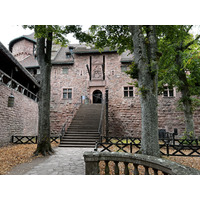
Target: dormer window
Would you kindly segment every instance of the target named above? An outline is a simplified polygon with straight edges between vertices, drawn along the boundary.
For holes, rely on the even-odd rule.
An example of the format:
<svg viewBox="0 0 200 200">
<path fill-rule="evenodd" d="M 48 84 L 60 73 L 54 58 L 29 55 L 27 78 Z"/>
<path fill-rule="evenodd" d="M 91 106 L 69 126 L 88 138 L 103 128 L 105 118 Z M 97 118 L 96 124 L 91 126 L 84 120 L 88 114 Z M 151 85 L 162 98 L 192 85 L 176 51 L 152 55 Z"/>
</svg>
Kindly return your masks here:
<svg viewBox="0 0 200 200">
<path fill-rule="evenodd" d="M 69 46 L 69 50 L 72 55 L 74 48 L 73 46 Z"/>
<path fill-rule="evenodd" d="M 67 47 L 69 48 L 69 52 L 66 52 L 66 56 L 67 58 L 71 58 L 71 56 L 74 60 L 73 54 L 73 50 L 76 49 L 72 46 Z"/>
<path fill-rule="evenodd" d="M 66 52 L 66 58 L 71 58 L 71 53 L 70 52 Z"/>
<path fill-rule="evenodd" d="M 124 65 L 122 66 L 121 67 L 121 72 L 126 72 L 128 70 L 128 66 Z"/>
<path fill-rule="evenodd" d="M 164 90 L 163 95 L 165 97 L 175 97 L 175 88 L 166 86 L 164 86 Z"/>
</svg>

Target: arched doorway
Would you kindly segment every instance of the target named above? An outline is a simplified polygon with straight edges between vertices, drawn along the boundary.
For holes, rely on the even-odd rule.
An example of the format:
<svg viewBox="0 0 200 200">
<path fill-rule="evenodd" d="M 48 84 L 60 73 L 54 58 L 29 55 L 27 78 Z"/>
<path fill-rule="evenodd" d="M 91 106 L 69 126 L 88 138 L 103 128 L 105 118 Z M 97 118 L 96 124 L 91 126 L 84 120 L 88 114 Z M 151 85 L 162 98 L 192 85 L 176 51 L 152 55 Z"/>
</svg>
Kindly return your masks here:
<svg viewBox="0 0 200 200">
<path fill-rule="evenodd" d="M 99 90 L 95 90 L 93 93 L 93 103 L 102 103 L 102 92 Z"/>
</svg>

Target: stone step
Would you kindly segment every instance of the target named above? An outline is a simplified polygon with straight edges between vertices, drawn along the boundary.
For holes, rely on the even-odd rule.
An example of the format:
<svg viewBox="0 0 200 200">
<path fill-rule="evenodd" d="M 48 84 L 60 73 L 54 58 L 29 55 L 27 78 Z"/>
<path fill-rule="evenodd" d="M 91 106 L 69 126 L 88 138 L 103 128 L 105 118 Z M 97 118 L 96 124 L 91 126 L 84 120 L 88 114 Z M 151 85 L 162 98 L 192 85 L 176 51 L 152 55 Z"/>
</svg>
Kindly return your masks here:
<svg viewBox="0 0 200 200">
<path fill-rule="evenodd" d="M 96 130 L 97 131 L 99 127 L 100 126 L 71 126 L 67 129 L 69 130 L 74 129 L 79 129 L 83 131 L 84 130 Z"/>
<path fill-rule="evenodd" d="M 98 131 L 77 131 L 79 132 L 75 131 L 68 131 L 64 134 L 99 134 Z"/>
<path fill-rule="evenodd" d="M 87 132 L 97 132 L 98 130 L 98 128 L 94 129 L 86 129 L 72 128 L 68 128 L 67 132 L 84 132 L 82 131 Z"/>
<path fill-rule="evenodd" d="M 99 134 L 67 134 L 63 136 L 63 140 L 65 138 L 99 138 Z"/>
<path fill-rule="evenodd" d="M 70 141 L 68 142 L 73 141 L 86 141 L 84 142 L 89 141 L 87 142 L 93 141 L 94 142 L 99 141 L 99 137 L 94 137 L 86 138 L 88 137 L 83 138 L 79 137 L 72 137 L 74 138 L 68 137 L 63 137 L 62 140 L 62 142 L 66 141 Z"/>
<path fill-rule="evenodd" d="M 99 141 L 99 138 L 62 138 L 62 142 L 60 143 L 69 143 L 67 142 L 72 143 L 70 142 L 77 143 L 78 142 L 79 143 L 83 142 L 84 143 L 90 142 L 95 143 L 93 142 Z"/>
<path fill-rule="evenodd" d="M 89 145 L 93 146 L 91 145 L 95 146 L 96 142 L 97 141 L 90 141 L 92 142 L 85 141 L 87 142 L 83 141 L 85 142 L 79 141 L 62 141 L 59 146 L 62 145 Z"/>
<path fill-rule="evenodd" d="M 98 127 L 100 125 L 98 124 L 89 124 L 89 122 L 87 126 L 87 124 L 80 124 L 76 123 L 78 124 L 74 123 L 76 124 L 70 124 L 69 128 L 71 126 L 76 126 L 80 125 L 81 127 L 81 125 L 87 127 L 94 126 Z"/>
<path fill-rule="evenodd" d="M 95 122 L 95 121 L 100 119 L 100 117 L 91 117 L 93 116 L 89 117 L 91 118 L 87 117 L 78 116 L 74 118 L 73 121 L 76 121 L 81 120 L 82 123 L 82 121 L 87 122 Z"/>
<path fill-rule="evenodd" d="M 69 132 L 67 133 L 65 133 L 64 136 L 76 136 L 89 137 L 94 137 L 99 136 L 99 133 L 95 133 L 93 132 L 89 133 L 85 133 L 79 132 L 81 133 L 77 132 L 70 132 L 72 133 Z"/>
<path fill-rule="evenodd" d="M 59 147 L 68 148 L 66 147 L 71 148 L 93 148 L 94 150 L 95 146 L 96 145 L 83 145 L 85 144 L 80 145 L 76 145 L 72 144 L 73 145 L 67 144 L 60 144 Z"/>
<path fill-rule="evenodd" d="M 94 124 L 82 124 L 78 123 L 77 123 L 70 124 L 70 127 L 75 127 L 79 126 L 80 127 L 97 127 L 99 124 L 98 123 Z"/>
<path fill-rule="evenodd" d="M 73 119 L 65 134 L 62 138 L 59 146 L 62 147 L 93 147 L 94 149 L 96 141 L 99 141 L 99 135 L 98 131 L 101 114 L 101 111 L 102 105 L 100 104 L 97 105 L 91 104 L 87 105 L 81 105 L 79 109 Z"/>
</svg>

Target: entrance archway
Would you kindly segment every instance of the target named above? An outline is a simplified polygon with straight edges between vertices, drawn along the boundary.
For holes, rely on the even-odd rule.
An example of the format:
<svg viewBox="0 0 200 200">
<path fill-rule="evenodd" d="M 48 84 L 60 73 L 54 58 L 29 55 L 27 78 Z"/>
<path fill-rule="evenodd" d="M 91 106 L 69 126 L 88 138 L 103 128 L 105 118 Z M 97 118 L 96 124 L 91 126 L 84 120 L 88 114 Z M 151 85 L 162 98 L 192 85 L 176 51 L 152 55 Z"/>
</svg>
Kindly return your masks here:
<svg viewBox="0 0 200 200">
<path fill-rule="evenodd" d="M 93 93 L 93 103 L 100 103 L 101 105 L 102 101 L 102 92 L 99 90 L 95 90 Z"/>
</svg>

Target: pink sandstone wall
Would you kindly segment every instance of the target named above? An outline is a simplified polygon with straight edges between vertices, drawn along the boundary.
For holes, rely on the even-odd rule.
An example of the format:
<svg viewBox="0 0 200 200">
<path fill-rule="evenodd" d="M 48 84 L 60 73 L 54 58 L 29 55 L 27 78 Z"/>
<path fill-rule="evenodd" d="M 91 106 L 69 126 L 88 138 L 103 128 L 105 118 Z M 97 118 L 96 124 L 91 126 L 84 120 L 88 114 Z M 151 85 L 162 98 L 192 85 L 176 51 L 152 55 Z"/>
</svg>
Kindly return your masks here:
<svg viewBox="0 0 200 200">
<path fill-rule="evenodd" d="M 95 80 L 89 81 L 89 76 L 85 65 L 89 63 L 89 55 L 74 55 L 75 59 L 74 65 L 64 66 L 55 66 L 52 68 L 51 83 L 52 88 L 51 95 L 51 129 L 53 134 L 59 134 L 64 123 L 67 119 L 67 125 L 68 127 L 81 101 L 81 96 L 88 96 L 92 102 L 92 92 L 97 89 L 102 92 L 104 98 L 105 90 L 109 89 L 109 135 L 140 136 L 141 132 L 141 113 L 139 96 L 135 94 L 133 98 L 123 97 L 123 86 L 130 86 L 129 82 L 133 84 L 133 80 L 128 77 L 124 72 L 121 72 L 121 67 L 120 56 L 115 53 L 105 54 L 105 81 L 98 81 L 97 78 Z M 179 97 L 177 92 L 176 97 L 167 97 L 159 96 L 158 110 L 159 130 L 164 128 L 173 133 L 173 128 L 178 128 L 179 136 L 184 130 L 184 114 L 176 109 L 176 103 Z M 72 100 L 66 100 L 62 99 L 62 92 L 63 88 L 72 88 L 73 93 Z M 200 136 L 200 112 L 196 111 L 194 117 L 196 134 Z M 92 55 L 92 66 L 102 65 L 103 61 L 103 55 Z M 62 67 L 68 67 L 68 74 L 62 74 Z"/>
<path fill-rule="evenodd" d="M 8 99 L 9 94 L 10 95 L 11 91 L 12 90 L 0 82 L 0 146 L 7 145 L 5 144 L 9 143 L 12 135 L 27 135 L 32 136 L 37 135 L 38 131 L 38 105 L 36 102 L 29 98 L 16 91 L 12 91 L 15 98 L 15 103 L 13 108 L 7 107 Z"/>
<path fill-rule="evenodd" d="M 32 55 L 33 53 L 33 43 L 27 40 L 22 40 L 18 42 L 13 45 L 12 52 L 13 56 L 19 61 L 21 61 L 29 55 Z"/>
<path fill-rule="evenodd" d="M 121 57 L 115 53 L 110 53 L 101 55 L 93 54 L 74 55 L 75 61 L 74 65 L 66 65 L 54 66 L 52 67 L 51 82 L 51 134 L 60 134 L 62 127 L 65 122 L 67 123 L 66 127 L 68 127 L 81 102 L 81 96 L 87 96 L 92 103 L 93 99 L 92 94 L 97 89 L 101 91 L 104 98 L 105 90 L 109 89 L 109 134 L 112 135 L 140 136 L 141 128 L 141 113 L 139 96 L 136 95 L 132 98 L 123 97 L 123 87 L 128 85 L 134 81 L 123 72 L 121 72 Z M 159 129 L 164 128 L 173 133 L 173 128 L 178 128 L 179 135 L 185 131 L 184 122 L 184 117 L 183 112 L 177 111 L 176 107 L 176 103 L 180 95 L 177 93 L 176 97 L 167 97 L 159 96 L 158 109 L 158 113 Z M 13 47 L 13 54 L 19 61 L 24 59 L 28 55 L 33 53 L 33 44 L 25 39 L 16 43 Z M 100 81 L 102 76 L 94 78 L 92 81 L 89 81 L 89 76 L 85 65 L 90 63 L 90 56 L 92 56 L 92 75 L 95 69 L 100 69 L 103 62 L 103 55 L 105 55 L 105 81 Z M 200 109 L 194 113 L 195 131 L 198 137 L 200 134 Z M 62 98 L 62 94 L 63 88 L 72 88 L 72 100 L 67 100 Z M 68 74 L 62 74 L 62 68 L 68 68 Z"/>
</svg>

